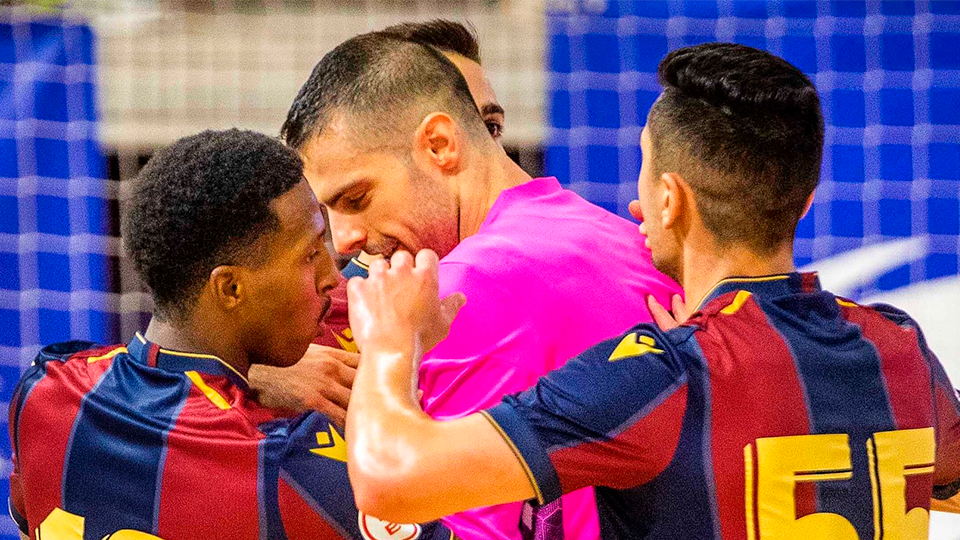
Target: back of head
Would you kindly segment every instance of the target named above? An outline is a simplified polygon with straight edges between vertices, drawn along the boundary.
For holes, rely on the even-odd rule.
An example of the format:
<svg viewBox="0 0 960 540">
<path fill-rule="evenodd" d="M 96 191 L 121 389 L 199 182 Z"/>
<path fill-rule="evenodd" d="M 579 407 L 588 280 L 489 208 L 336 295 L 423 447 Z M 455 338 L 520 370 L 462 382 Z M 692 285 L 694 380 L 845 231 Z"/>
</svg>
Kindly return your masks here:
<svg viewBox="0 0 960 540">
<path fill-rule="evenodd" d="M 379 32 L 380 34 L 418 43 L 428 45 L 446 53 L 454 53 L 464 57 L 478 64 L 482 64 L 478 42 L 473 28 L 454 21 L 442 19 L 434 19 L 423 22 L 414 22 L 402 23 L 390 26 Z"/>
<path fill-rule="evenodd" d="M 220 265 L 240 264 L 261 259 L 259 238 L 279 226 L 278 218 L 271 208 L 273 201 L 302 182 L 302 163 L 297 155 L 278 141 L 259 133 L 233 129 L 225 131 L 208 131 L 180 139 L 154 156 L 138 175 L 132 194 L 126 202 L 122 225 L 124 245 L 139 274 L 152 291 L 155 304 L 155 315 L 161 319 L 179 318 L 190 309 L 213 269 Z"/>
<path fill-rule="evenodd" d="M 764 51 L 741 45 L 726 43 L 709 43 L 675 50 L 668 54 L 659 65 L 659 79 L 665 90 L 650 112 L 648 124 L 654 151 L 654 169 L 657 173 L 678 172 L 691 185 L 701 217 L 720 245 L 745 244 L 757 253 L 768 254 L 792 238 L 809 196 L 819 181 L 823 141 L 823 122 L 818 95 L 811 81 L 799 70 L 782 59 Z"/>
<path fill-rule="evenodd" d="M 431 112 L 446 112 L 460 124 L 470 136 L 488 138 L 487 132 L 465 81 L 458 68 L 433 47 L 378 32 L 354 36 L 323 57 L 297 95 L 280 133 L 290 147 L 300 150 L 313 137 L 319 134 L 336 120 L 342 120 L 352 141 L 359 147 L 395 147 L 409 144 L 411 135 L 424 117 Z"/>
</svg>

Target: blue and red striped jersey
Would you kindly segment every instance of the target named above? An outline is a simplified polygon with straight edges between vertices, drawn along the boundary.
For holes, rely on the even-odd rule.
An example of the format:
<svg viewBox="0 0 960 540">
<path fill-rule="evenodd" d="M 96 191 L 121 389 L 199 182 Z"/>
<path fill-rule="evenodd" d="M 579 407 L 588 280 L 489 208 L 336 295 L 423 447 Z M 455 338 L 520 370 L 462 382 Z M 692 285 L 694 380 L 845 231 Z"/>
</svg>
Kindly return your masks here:
<svg viewBox="0 0 960 540">
<path fill-rule="evenodd" d="M 622 336 L 602 343 L 544 378 L 531 390 L 508 398 L 485 413 L 519 456 L 542 504 L 584 486 L 595 484 L 603 538 L 712 539 L 720 540 L 926 538 L 931 497 L 948 498 L 960 491 L 960 402 L 937 359 L 928 350 L 919 329 L 908 316 L 888 306 L 860 306 L 821 290 L 815 274 L 797 274 L 724 280 L 707 296 L 701 309 L 682 326 L 665 333 L 650 324 L 638 325 Z"/>
<path fill-rule="evenodd" d="M 33 538 L 83 538 L 100 540 L 128 529 L 168 540 L 205 538 L 272 539 L 451 538 L 451 532 L 438 524 L 404 525 L 384 522 L 358 514 L 347 476 L 345 443 L 341 432 L 323 415 L 314 412 L 291 417 L 259 406 L 249 395 L 246 379 L 214 356 L 182 353 L 161 349 L 138 334 L 128 345 L 95 348 L 83 341 L 46 347 L 21 379 L 10 405 L 11 440 L 15 451 L 9 509 L 23 532 Z"/>
</svg>

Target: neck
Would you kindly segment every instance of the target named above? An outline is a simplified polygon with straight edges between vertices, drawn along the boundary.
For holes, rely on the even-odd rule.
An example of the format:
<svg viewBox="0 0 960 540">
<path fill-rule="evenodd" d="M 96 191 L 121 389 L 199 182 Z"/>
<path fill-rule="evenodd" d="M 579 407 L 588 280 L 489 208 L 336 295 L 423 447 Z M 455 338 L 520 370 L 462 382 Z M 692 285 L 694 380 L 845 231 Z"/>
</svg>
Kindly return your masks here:
<svg viewBox="0 0 960 540">
<path fill-rule="evenodd" d="M 698 251 L 687 249 L 684 254 L 682 274 L 682 283 L 688 305 L 692 311 L 700 307 L 705 297 L 717 283 L 726 278 L 735 276 L 744 277 L 751 277 L 789 273 L 794 271 L 792 241 L 783 245 L 772 255 L 761 256 L 741 246 L 730 247 L 722 250 Z"/>
<path fill-rule="evenodd" d="M 459 206 L 460 216 L 459 239 L 462 240 L 477 233 L 497 199 L 504 190 L 521 185 L 531 180 L 531 176 L 524 171 L 504 153 L 502 149 L 497 148 L 492 156 L 478 156 L 479 160 L 487 161 L 486 169 L 480 171 L 481 178 L 477 181 L 469 180 L 460 184 Z"/>
<path fill-rule="evenodd" d="M 144 336 L 149 341 L 157 344 L 162 348 L 182 352 L 212 355 L 217 357 L 232 367 L 246 378 L 250 364 L 248 356 L 243 352 L 236 342 L 224 332 L 211 332 L 205 329 L 219 326 L 201 323 L 191 320 L 184 324 L 177 324 L 152 317 Z"/>
</svg>

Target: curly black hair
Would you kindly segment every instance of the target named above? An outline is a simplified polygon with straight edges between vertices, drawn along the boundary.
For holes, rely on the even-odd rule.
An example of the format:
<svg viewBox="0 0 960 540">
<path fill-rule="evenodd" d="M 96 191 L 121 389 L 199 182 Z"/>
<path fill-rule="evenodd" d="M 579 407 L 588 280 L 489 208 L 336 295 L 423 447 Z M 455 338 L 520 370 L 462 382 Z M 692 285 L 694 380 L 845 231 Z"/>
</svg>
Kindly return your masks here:
<svg viewBox="0 0 960 540">
<path fill-rule="evenodd" d="M 270 206 L 272 201 L 290 190 L 303 180 L 302 163 L 298 155 L 277 140 L 256 132 L 232 129 L 224 131 L 207 131 L 180 139 L 155 155 L 139 173 L 130 197 L 126 202 L 121 231 L 125 247 L 142 279 L 151 289 L 155 305 L 155 316 L 163 319 L 180 318 L 191 308 L 211 271 L 219 265 L 247 262 L 257 255 L 257 239 L 278 227 L 279 221 Z"/>
</svg>

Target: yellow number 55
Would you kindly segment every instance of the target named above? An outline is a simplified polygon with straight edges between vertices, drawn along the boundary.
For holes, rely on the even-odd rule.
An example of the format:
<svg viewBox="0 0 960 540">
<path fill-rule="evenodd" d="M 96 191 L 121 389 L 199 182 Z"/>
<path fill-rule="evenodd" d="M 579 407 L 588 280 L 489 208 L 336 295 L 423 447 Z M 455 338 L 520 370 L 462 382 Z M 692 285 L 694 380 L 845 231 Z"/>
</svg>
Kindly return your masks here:
<svg viewBox="0 0 960 540">
<path fill-rule="evenodd" d="M 797 518 L 795 488 L 798 483 L 849 480 L 853 475 L 848 434 L 823 434 L 758 439 L 744 448 L 746 488 L 747 540 L 782 540 L 860 540 L 854 527 L 846 518 L 834 513 L 820 512 Z M 875 432 L 866 444 L 872 490 L 875 540 L 922 540 L 928 536 L 929 512 L 923 508 L 907 509 L 905 492 L 907 476 L 932 473 L 935 456 L 935 436 L 933 428 Z M 756 497 L 753 489 L 756 476 Z"/>
<path fill-rule="evenodd" d="M 84 532 L 84 518 L 57 508 L 52 511 L 40 525 L 36 534 L 36 540 L 82 540 Z M 155 536 L 135 530 L 124 529 L 106 536 L 103 540 L 162 540 Z"/>
</svg>

